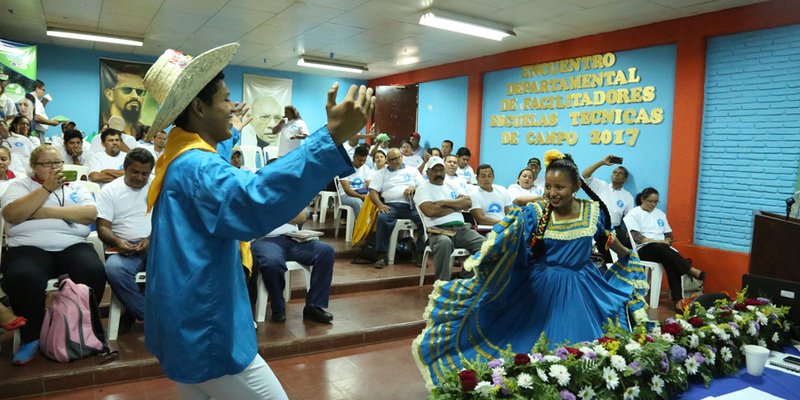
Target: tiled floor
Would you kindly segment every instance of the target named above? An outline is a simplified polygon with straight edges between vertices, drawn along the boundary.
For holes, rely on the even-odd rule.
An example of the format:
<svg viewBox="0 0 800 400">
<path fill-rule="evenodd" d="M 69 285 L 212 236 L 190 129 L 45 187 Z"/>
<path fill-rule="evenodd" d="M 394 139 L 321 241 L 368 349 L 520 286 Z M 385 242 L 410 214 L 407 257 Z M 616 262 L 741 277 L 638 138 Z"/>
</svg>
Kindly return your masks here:
<svg viewBox="0 0 800 400">
<path fill-rule="evenodd" d="M 355 348 L 269 362 L 270 366 L 277 375 L 290 399 L 308 400 L 393 399 L 423 399 L 428 395 L 421 377 L 414 363 L 411 353 L 411 339 L 395 341 Z M 177 393 L 174 383 L 165 378 L 159 378 L 75 391 L 67 393 L 34 397 L 30 399 L 75 400 L 134 400 L 177 399 Z"/>
</svg>

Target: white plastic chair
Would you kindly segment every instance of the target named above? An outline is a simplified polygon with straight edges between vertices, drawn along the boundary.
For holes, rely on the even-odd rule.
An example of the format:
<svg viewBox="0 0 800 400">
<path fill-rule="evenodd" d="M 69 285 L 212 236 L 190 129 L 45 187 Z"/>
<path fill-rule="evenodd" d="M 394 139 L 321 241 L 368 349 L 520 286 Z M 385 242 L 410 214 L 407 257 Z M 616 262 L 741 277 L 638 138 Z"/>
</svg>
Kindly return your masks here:
<svg viewBox="0 0 800 400">
<path fill-rule="evenodd" d="M 423 225 L 423 233 L 426 245 L 423 255 L 420 276 L 420 281 L 419 286 L 423 286 L 426 275 L 428 257 L 432 252 L 432 248 L 427 243 L 428 239 L 427 226 L 423 215 L 418 205 L 414 204 L 419 215 Z M 470 256 L 470 252 L 463 248 L 454 248 L 454 249 L 450 256 L 448 266 L 451 271 L 458 257 Z"/>
<path fill-rule="evenodd" d="M 341 223 L 341 215 L 343 211 L 346 212 L 345 243 L 352 243 L 352 236 L 354 227 L 355 215 L 353 208 L 351 206 L 343 205 L 341 198 L 342 189 L 340 181 L 338 177 L 334 178 L 336 190 L 336 202 L 334 210 L 335 235 L 338 239 L 338 235 Z"/>
<path fill-rule="evenodd" d="M 70 185 L 75 185 L 82 186 L 92 194 L 95 201 L 98 199 L 100 192 L 101 188 L 97 183 L 89 181 L 80 181 L 70 182 Z"/>
<path fill-rule="evenodd" d="M 113 290 L 112 291 L 107 330 L 108 333 L 107 337 L 109 341 L 113 341 L 117 340 L 121 315 L 122 315 L 125 309 L 124 306 L 119 298 Z M 135 283 L 140 284 L 146 284 L 146 272 L 140 272 L 135 275 Z"/>
<path fill-rule="evenodd" d="M 329 206 L 329 202 L 332 200 L 336 201 L 337 193 L 332 191 L 320 191 L 316 198 L 315 207 L 315 213 L 318 213 L 319 217 L 319 223 L 325 223 L 327 211 Z"/>
<path fill-rule="evenodd" d="M 263 152 L 261 148 L 257 146 L 245 145 L 240 146 L 242 151 L 243 159 L 243 166 L 251 170 L 256 170 L 260 168 L 265 165 L 264 156 Z"/>
<path fill-rule="evenodd" d="M 84 180 L 81 178 L 86 178 L 88 181 L 88 175 L 89 171 L 87 166 L 78 165 L 74 164 L 64 164 L 61 171 L 77 171 L 77 180 Z"/>
<path fill-rule="evenodd" d="M 303 265 L 293 261 L 287 261 L 286 264 L 287 270 L 285 273 L 285 279 L 284 298 L 287 303 L 290 299 L 291 293 L 291 271 L 296 270 L 303 270 L 305 273 L 305 278 L 306 290 L 310 289 L 311 271 L 312 267 Z M 255 318 L 256 322 L 264 322 L 266 317 L 266 310 L 269 296 L 264 283 L 263 278 L 259 275 L 257 285 L 257 294 Z"/>
<path fill-rule="evenodd" d="M 659 307 L 661 287 L 664 271 L 663 265 L 659 263 L 650 261 L 644 261 L 639 258 L 636 243 L 630 230 L 628 230 L 628 237 L 632 247 L 631 252 L 638 258 L 644 266 L 648 268 L 650 289 L 649 300 L 649 307 L 655 309 Z M 612 249 L 611 253 L 612 259 L 615 263 L 618 259 L 618 256 Z"/>
<path fill-rule="evenodd" d="M 387 257 L 387 265 L 393 265 L 395 262 L 395 257 L 398 238 L 400 232 L 404 231 L 408 231 L 412 237 L 417 228 L 416 224 L 412 220 L 408 219 L 398 219 L 392 232 L 390 238 L 388 246 Z"/>
</svg>

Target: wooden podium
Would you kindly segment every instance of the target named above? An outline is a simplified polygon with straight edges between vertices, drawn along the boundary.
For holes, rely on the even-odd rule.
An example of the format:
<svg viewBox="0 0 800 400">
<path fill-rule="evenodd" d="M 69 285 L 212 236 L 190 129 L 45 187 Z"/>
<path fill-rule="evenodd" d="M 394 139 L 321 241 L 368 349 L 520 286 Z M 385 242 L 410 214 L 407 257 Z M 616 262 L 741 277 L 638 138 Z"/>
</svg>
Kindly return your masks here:
<svg viewBox="0 0 800 400">
<path fill-rule="evenodd" d="M 796 282 L 800 282 L 800 220 L 762 211 L 754 211 L 754 217 L 749 270 L 750 274 Z"/>
</svg>

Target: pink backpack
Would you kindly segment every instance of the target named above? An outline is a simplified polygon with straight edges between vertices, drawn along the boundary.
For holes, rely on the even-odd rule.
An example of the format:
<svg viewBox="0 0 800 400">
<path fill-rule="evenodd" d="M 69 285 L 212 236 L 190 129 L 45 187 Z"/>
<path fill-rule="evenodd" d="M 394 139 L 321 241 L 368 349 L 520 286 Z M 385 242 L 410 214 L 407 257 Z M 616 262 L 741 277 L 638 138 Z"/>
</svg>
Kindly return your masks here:
<svg viewBox="0 0 800 400">
<path fill-rule="evenodd" d="M 74 283 L 68 276 L 61 276 L 59 280 L 59 291 L 46 311 L 40 334 L 40 350 L 46 357 L 61 362 L 68 362 L 97 354 L 101 354 L 107 357 L 116 357 L 117 352 L 110 351 L 100 319 L 99 308 L 91 290 L 87 285 Z"/>
</svg>

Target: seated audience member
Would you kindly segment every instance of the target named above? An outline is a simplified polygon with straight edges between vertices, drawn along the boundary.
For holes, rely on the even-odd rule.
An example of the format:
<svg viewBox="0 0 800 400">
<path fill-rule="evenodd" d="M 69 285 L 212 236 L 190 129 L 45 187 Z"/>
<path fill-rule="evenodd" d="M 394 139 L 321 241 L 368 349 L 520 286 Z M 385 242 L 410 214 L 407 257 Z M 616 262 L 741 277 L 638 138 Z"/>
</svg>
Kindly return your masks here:
<svg viewBox="0 0 800 400">
<path fill-rule="evenodd" d="M 458 159 L 457 161 L 458 165 L 458 169 L 457 174 L 462 177 L 466 180 L 468 184 L 473 185 L 477 183 L 476 177 L 472 168 L 468 163 L 471 157 L 471 153 L 469 149 L 465 147 L 460 147 L 457 151 L 456 155 Z"/>
<path fill-rule="evenodd" d="M 61 130 L 62 134 L 68 130 L 73 130 L 77 129 L 77 127 L 76 122 L 72 121 L 65 121 L 61 123 Z"/>
<path fill-rule="evenodd" d="M 445 183 L 449 184 L 450 186 L 457 187 L 465 192 L 469 193 L 472 190 L 471 187 L 466 180 L 462 176 L 458 174 L 458 159 L 455 155 L 451 155 L 444 158 L 445 168 Z"/>
<path fill-rule="evenodd" d="M 494 175 L 493 168 L 488 164 L 483 164 L 478 167 L 478 189 L 473 191 L 470 195 L 472 202 L 472 206 L 470 212 L 477 223 L 481 225 L 494 225 L 502 220 L 505 215 L 509 212 L 509 208 L 514 204 L 506 189 L 502 186 L 493 184 L 494 180 Z"/>
<path fill-rule="evenodd" d="M 446 157 L 451 155 L 453 147 L 453 142 L 449 140 L 443 140 L 441 146 L 441 157 L 446 160 Z"/>
<path fill-rule="evenodd" d="M 413 132 L 409 134 L 409 138 L 408 140 L 414 155 L 418 155 L 421 159 L 425 159 L 425 155 L 429 153 L 420 145 L 421 135 L 417 132 Z"/>
<path fill-rule="evenodd" d="M 14 356 L 13 364 L 22 365 L 29 363 L 38 352 L 39 336 L 43 321 L 45 308 L 45 288 L 48 280 L 67 273 L 75 283 L 83 283 L 92 288 L 96 299 L 102 299 L 105 288 L 106 277 L 103 265 L 93 247 L 86 239 L 90 232 L 89 224 L 94 223 L 96 216 L 95 202 L 91 194 L 79 185 L 66 185 L 61 169 L 63 162 L 58 151 L 46 144 L 33 149 L 30 160 L 32 171 L 31 177 L 21 177 L 10 184 L 3 197 L 3 216 L 7 223 L 8 251 L 3 254 L 3 270 L 7 293 L 14 311 L 28 320 L 27 325 L 21 329 L 22 346 Z"/>
<path fill-rule="evenodd" d="M 373 157 L 371 157 L 370 162 L 370 167 L 373 171 L 373 173 L 384 168 L 386 165 L 386 153 L 380 149 L 375 152 Z"/>
<path fill-rule="evenodd" d="M 600 199 L 605 203 L 610 215 L 612 228 L 616 229 L 620 226 L 625 215 L 633 209 L 634 205 L 634 197 L 623 186 L 627 180 L 628 172 L 626 168 L 620 165 L 612 171 L 610 184 L 593 176 L 594 172 L 603 165 L 614 165 L 611 161 L 613 156 L 609 155 L 588 167 L 581 173 L 585 183 L 600 197 Z"/>
<path fill-rule="evenodd" d="M 308 209 L 303 209 L 294 219 L 270 232 L 267 236 L 252 242 L 251 246 L 254 266 L 259 269 L 268 292 L 272 310 L 271 321 L 281 323 L 286 320 L 285 303 L 283 292 L 286 284 L 284 275 L 287 270 L 286 261 L 294 261 L 304 265 L 311 266 L 311 278 L 303 314 L 303 319 L 324 323 L 330 323 L 334 317 L 324 309 L 328 307 L 329 296 L 332 279 L 335 251 L 330 245 L 318 240 L 313 240 L 298 242 L 284 234 L 299 230 L 297 225 L 305 222 L 309 215 Z"/>
<path fill-rule="evenodd" d="M 534 185 L 534 172 L 528 168 L 523 168 L 518 175 L 517 182 L 508 186 L 508 193 L 515 205 L 522 206 L 535 201 L 541 199 L 544 189 Z"/>
<path fill-rule="evenodd" d="M 126 153 L 120 150 L 121 142 L 121 132 L 108 127 L 101 133 L 101 139 L 105 150 L 94 154 L 88 163 L 89 176 L 89 180 L 97 183 L 102 187 L 106 184 L 123 175 L 123 166 L 126 155 Z"/>
<path fill-rule="evenodd" d="M 419 168 L 424 162 L 422 157 L 414 153 L 414 152 L 409 141 L 403 141 L 400 149 L 403 156 L 403 163 L 407 166 L 420 169 Z"/>
<path fill-rule="evenodd" d="M 8 97 L 5 93 L 6 86 L 10 83 L 9 76 L 5 73 L 4 69 L 0 65 L 0 117 L 4 120 L 12 118 L 17 112 L 16 105 L 9 95 Z"/>
<path fill-rule="evenodd" d="M 428 181 L 418 187 L 414 196 L 414 200 L 418 207 L 429 228 L 435 227 L 441 233 L 429 232 L 428 242 L 431 248 L 435 269 L 436 280 L 450 280 L 451 274 L 449 267 L 449 259 L 455 248 L 465 248 L 472 254 L 479 250 L 485 238 L 465 224 L 462 212 L 471 208 L 472 203 L 469 195 L 462 189 L 450 185 L 445 182 L 445 168 L 443 160 L 437 156 L 430 160 L 430 166 L 428 170 Z"/>
<path fill-rule="evenodd" d="M 167 139 L 167 135 L 163 130 L 158 132 L 148 132 L 146 138 L 150 143 L 143 146 L 153 155 L 156 160 L 163 154 Z"/>
<path fill-rule="evenodd" d="M 81 165 L 86 166 L 90 158 L 89 145 L 84 141 L 82 132 L 78 130 L 66 130 L 63 134 L 63 143 L 61 146 L 53 145 L 60 150 L 63 158 L 67 164 Z"/>
<path fill-rule="evenodd" d="M 416 188 L 424 182 L 417 169 L 403 164 L 403 157 L 399 149 L 390 149 L 387 155 L 387 163 L 386 168 L 376 171 L 369 186 L 369 195 L 378 210 L 375 250 L 380 254 L 378 260 L 375 264 L 376 268 L 384 268 L 387 264 L 387 254 L 390 236 L 398 219 L 411 219 L 418 226 L 416 249 L 418 253 L 424 249 L 422 225 L 419 216 L 411 203 Z"/>
<path fill-rule="evenodd" d="M 373 160 L 374 156 L 377 151 L 382 151 L 385 156 L 389 149 L 389 145 L 390 139 L 389 135 L 385 133 L 381 133 L 375 137 L 373 145 L 370 150 L 370 159 Z M 370 166 L 375 169 L 371 164 Z"/>
<path fill-rule="evenodd" d="M 8 130 L 8 126 L 5 119 L 0 119 L 0 145 L 9 151 L 9 163 L 6 170 L 12 170 L 15 175 L 22 176 L 27 174 L 30 156 L 33 147 L 29 140 L 23 136 L 12 133 Z"/>
<path fill-rule="evenodd" d="M 28 139 L 32 143 L 33 148 L 38 147 L 41 143 L 39 138 L 30 134 L 31 133 L 30 128 L 31 124 L 29 119 L 22 115 L 18 115 L 13 118 L 9 129 L 13 133 L 19 135 Z"/>
<path fill-rule="evenodd" d="M 118 132 L 120 136 L 118 145 L 121 151 L 125 153 L 139 146 L 139 144 L 135 137 L 125 133 L 124 134 L 125 120 L 120 116 L 110 116 L 101 132 L 105 132 L 108 127 Z M 102 135 L 95 135 L 91 142 L 90 151 L 92 154 L 101 153 L 104 151 L 105 145 L 101 136 Z"/>
<path fill-rule="evenodd" d="M 340 179 L 341 190 L 340 197 L 342 204 L 353 208 L 354 217 L 357 217 L 368 193 L 369 184 L 372 178 L 372 172 L 369 166 L 365 165 L 369 150 L 366 146 L 358 146 L 355 150 L 352 162 L 356 172 L 347 177 Z"/>
<path fill-rule="evenodd" d="M 370 134 L 360 133 L 353 136 L 343 143 L 343 147 L 352 161 L 354 157 L 355 153 L 355 149 L 361 145 L 368 146 L 366 143 L 360 143 L 361 140 L 369 138 L 373 139 L 377 136 L 374 132 Z M 367 151 L 369 154 L 369 147 L 367 147 Z M 373 124 L 373 129 L 375 126 Z"/>
<path fill-rule="evenodd" d="M 705 279 L 706 273 L 695 268 L 674 249 L 670 246 L 674 241 L 671 228 L 667 220 L 665 213 L 656 207 L 659 202 L 659 195 L 656 189 L 648 187 L 638 194 L 636 200 L 637 206 L 624 217 L 624 222 L 637 244 L 638 254 L 642 260 L 662 263 L 666 272 L 669 285 L 671 298 L 676 305 L 681 300 L 682 292 L 681 276 L 687 274 L 694 278 L 701 280 Z"/>
<path fill-rule="evenodd" d="M 533 172 L 534 178 L 533 177 L 534 186 L 544 188 L 544 176 L 540 176 L 541 170 L 542 170 L 541 165 L 541 161 L 538 157 L 533 157 L 528 160 L 527 168 Z"/>
<path fill-rule="evenodd" d="M 239 169 L 242 169 L 243 161 L 243 153 L 240 147 L 238 146 L 234 146 L 232 152 L 230 162 L 230 164 Z"/>
<path fill-rule="evenodd" d="M 58 125 L 59 121 L 50 120 L 42 113 L 44 110 L 39 100 L 31 93 L 27 93 L 24 98 L 17 103 L 19 113 L 27 119 L 28 123 L 28 130 L 21 130 L 17 133 L 27 137 L 37 147 L 41 141 L 38 136 L 40 129 L 43 133 L 47 128 L 45 125 L 54 126 Z"/>
<path fill-rule="evenodd" d="M 429 159 L 432 157 L 438 157 L 444 159 L 444 157 L 442 157 L 441 150 L 435 147 L 430 149 L 429 153 L 424 160 L 423 164 L 419 167 L 420 172 L 423 176 L 423 177 L 427 179 L 427 175 L 426 177 L 427 172 Z"/>
<path fill-rule="evenodd" d="M 105 266 L 109 284 L 120 299 L 126 310 L 122 320 L 121 331 L 127 331 L 136 319 L 144 320 L 144 294 L 135 282 L 135 274 L 146 270 L 147 253 L 151 228 L 151 219 L 147 209 L 147 197 L 150 177 L 156 161 L 150 152 L 142 148 L 136 148 L 126 155 L 124 162 L 123 178 L 115 180 L 104 186 L 97 200 L 97 215 L 96 224 L 99 237 L 110 249 L 114 249 L 118 253 L 108 256 Z"/>
<path fill-rule="evenodd" d="M 12 157 L 9 149 L 3 146 L 0 146 L 0 199 L 7 189 L 9 184 L 16 178 L 16 173 L 10 169 L 12 161 Z"/>
</svg>

